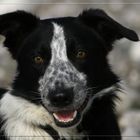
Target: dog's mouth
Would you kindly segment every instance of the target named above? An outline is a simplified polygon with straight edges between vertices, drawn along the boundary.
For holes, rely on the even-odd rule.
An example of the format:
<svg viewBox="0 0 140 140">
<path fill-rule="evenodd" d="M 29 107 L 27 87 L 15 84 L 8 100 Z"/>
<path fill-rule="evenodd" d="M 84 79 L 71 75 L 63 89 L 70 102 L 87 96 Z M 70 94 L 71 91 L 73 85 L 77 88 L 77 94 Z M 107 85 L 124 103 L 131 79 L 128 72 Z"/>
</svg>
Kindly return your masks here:
<svg viewBox="0 0 140 140">
<path fill-rule="evenodd" d="M 61 111 L 53 113 L 53 115 L 56 125 L 60 127 L 71 127 L 79 123 L 77 122 L 80 122 L 81 116 L 81 112 L 80 112 L 77 110 L 69 111 L 71 110 L 67 111 L 69 110 L 65 111 Z"/>
<path fill-rule="evenodd" d="M 74 109 L 74 111 L 61 111 L 53 113 L 53 116 L 56 124 L 61 127 L 68 127 L 72 126 L 78 122 L 80 118 L 79 116 L 78 118 L 79 114 L 76 109 L 75 111 Z"/>
<path fill-rule="evenodd" d="M 84 109 L 85 109 L 87 105 L 89 100 L 89 96 L 87 96 L 87 97 L 83 103 L 80 107 L 74 110 L 61 110 L 53 112 L 51 112 L 52 115 L 57 126 L 62 127 L 71 127 L 78 124 L 80 121 L 82 117 Z"/>
<path fill-rule="evenodd" d="M 63 112 L 59 112 L 53 113 L 54 118 L 58 121 L 64 123 L 68 123 L 72 121 L 76 118 L 77 114 L 77 111 L 65 111 Z"/>
</svg>

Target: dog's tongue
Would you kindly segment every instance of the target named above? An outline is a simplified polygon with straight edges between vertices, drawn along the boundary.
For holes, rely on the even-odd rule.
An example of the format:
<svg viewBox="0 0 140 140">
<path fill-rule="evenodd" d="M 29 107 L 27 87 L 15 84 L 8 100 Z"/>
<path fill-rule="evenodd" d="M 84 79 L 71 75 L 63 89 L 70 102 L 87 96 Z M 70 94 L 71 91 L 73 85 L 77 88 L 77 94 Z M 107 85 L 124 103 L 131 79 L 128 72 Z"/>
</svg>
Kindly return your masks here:
<svg viewBox="0 0 140 140">
<path fill-rule="evenodd" d="M 77 112 L 75 111 L 64 111 L 66 112 L 61 112 L 53 113 L 54 116 L 58 121 L 63 122 L 67 122 L 72 121 L 75 117 Z"/>
</svg>

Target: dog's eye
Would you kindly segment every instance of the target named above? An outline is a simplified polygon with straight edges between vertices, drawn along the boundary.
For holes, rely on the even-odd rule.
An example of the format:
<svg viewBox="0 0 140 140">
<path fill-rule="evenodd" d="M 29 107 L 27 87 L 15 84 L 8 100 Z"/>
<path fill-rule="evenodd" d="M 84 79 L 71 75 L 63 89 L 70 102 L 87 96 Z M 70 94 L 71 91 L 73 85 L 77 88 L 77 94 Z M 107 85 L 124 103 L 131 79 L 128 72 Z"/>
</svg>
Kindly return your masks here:
<svg viewBox="0 0 140 140">
<path fill-rule="evenodd" d="M 44 63 L 44 59 L 40 56 L 37 56 L 34 58 L 34 62 L 37 64 L 43 64 Z"/>
<path fill-rule="evenodd" d="M 85 59 L 87 55 L 85 51 L 83 50 L 79 50 L 76 55 L 77 58 L 80 59 Z"/>
</svg>

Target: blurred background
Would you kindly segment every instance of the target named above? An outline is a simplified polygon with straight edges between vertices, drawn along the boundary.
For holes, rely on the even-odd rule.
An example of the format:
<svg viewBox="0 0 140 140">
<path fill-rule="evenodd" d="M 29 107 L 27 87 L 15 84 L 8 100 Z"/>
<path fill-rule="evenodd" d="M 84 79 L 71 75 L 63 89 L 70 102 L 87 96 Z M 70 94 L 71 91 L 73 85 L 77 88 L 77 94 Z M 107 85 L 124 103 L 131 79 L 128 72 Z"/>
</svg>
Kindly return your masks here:
<svg viewBox="0 0 140 140">
<path fill-rule="evenodd" d="M 113 70 L 117 74 L 121 77 L 125 86 L 125 93 L 118 93 L 121 99 L 121 101 L 117 103 L 117 113 L 119 117 L 119 121 L 123 137 L 123 140 L 140 140 L 140 42 L 135 43 L 127 40 L 123 39 L 114 44 L 114 50 L 110 53 L 108 57 Z M 13 11 L 18 10 L 22 10 L 29 11 L 38 16 L 42 19 L 47 18 L 53 17 L 72 16 L 76 16 L 84 9 L 93 8 L 97 8 L 104 9 L 109 15 L 122 24 L 134 30 L 139 34 L 140 32 L 140 4 L 139 0 L 116 0 L 118 1 L 110 0 L 104 0 L 104 2 L 100 0 L 58 0 L 19 0 L 21 1 L 15 0 L 0 0 L 0 14 L 2 14 Z M 3 46 L 2 42 L 0 42 L 0 87 L 6 87 L 10 86 L 10 85 L 15 73 L 16 65 L 15 61 L 11 57 L 7 50 L 1 46 Z"/>
</svg>

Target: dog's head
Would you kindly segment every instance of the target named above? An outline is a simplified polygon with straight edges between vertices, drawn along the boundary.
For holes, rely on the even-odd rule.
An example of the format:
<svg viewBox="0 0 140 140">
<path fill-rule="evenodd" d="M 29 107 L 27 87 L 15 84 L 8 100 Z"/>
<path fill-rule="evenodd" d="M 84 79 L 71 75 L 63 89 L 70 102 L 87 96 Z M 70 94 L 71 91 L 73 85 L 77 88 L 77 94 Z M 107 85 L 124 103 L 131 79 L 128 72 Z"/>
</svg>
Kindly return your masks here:
<svg viewBox="0 0 140 140">
<path fill-rule="evenodd" d="M 89 106 L 93 96 L 95 95 L 97 91 L 107 88 L 118 82 L 118 78 L 111 72 L 107 59 L 107 55 L 112 48 L 113 42 L 124 37 L 133 41 L 138 41 L 138 38 L 135 32 L 121 25 L 111 18 L 102 10 L 89 10 L 85 11 L 77 17 L 68 17 L 51 19 L 41 20 L 31 14 L 21 11 L 6 14 L 0 16 L 0 34 L 4 35 L 6 39 L 4 43 L 11 53 L 11 54 L 18 64 L 17 75 L 13 83 L 13 94 L 26 99 L 36 104 L 40 104 L 44 106 L 51 116 L 53 116 L 56 124 L 61 127 L 68 127 L 79 123 L 84 113 Z"/>
</svg>

